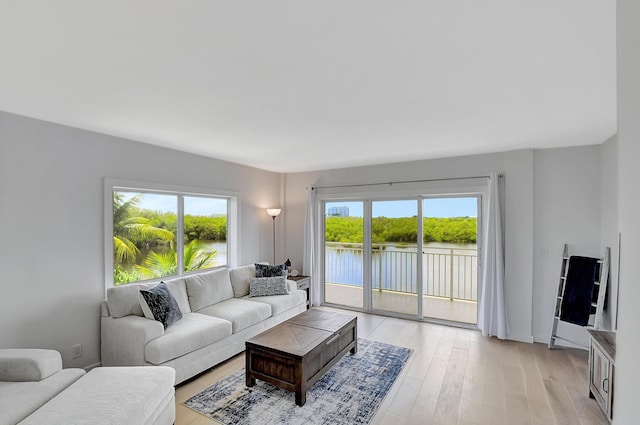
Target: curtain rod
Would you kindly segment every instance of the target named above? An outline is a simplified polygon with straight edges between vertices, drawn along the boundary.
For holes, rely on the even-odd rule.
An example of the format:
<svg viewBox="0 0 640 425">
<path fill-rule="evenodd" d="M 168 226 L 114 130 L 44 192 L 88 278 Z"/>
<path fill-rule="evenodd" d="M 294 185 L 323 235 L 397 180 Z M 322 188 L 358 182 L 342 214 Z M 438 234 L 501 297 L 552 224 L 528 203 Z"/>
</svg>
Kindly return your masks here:
<svg viewBox="0 0 640 425">
<path fill-rule="evenodd" d="M 339 185 L 317 186 L 312 186 L 311 189 L 338 188 L 359 187 L 374 186 L 399 184 L 420 183 L 426 182 L 449 181 L 462 180 L 484 178 L 490 178 L 490 175 L 484 175 L 480 176 L 460 177 L 449 178 L 427 179 L 416 180 L 400 181 L 394 181 L 374 183 L 353 184 Z M 499 173 L 498 175 L 499 179 L 504 177 L 504 173 Z"/>
</svg>

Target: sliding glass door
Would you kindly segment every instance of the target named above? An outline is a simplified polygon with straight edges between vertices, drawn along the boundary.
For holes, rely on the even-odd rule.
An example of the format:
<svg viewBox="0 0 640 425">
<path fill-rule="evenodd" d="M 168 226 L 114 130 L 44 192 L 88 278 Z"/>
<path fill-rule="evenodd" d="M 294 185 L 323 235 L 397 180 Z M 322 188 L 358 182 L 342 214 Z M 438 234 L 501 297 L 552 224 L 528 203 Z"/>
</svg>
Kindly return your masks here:
<svg viewBox="0 0 640 425">
<path fill-rule="evenodd" d="M 324 257 L 325 261 L 324 274 L 324 298 L 326 303 L 352 307 L 363 308 L 363 271 L 364 235 L 363 208 L 364 202 L 326 202 L 324 210 L 325 214 L 324 223 Z"/>
<path fill-rule="evenodd" d="M 419 197 L 411 199 L 366 199 L 343 201 L 328 200 L 323 203 L 324 215 L 324 270 L 324 303 L 401 316 L 433 318 L 474 324 L 477 318 L 478 250 L 480 235 L 478 228 L 481 199 L 479 195 Z"/>
<path fill-rule="evenodd" d="M 466 196 L 464 197 L 432 197 L 423 199 L 423 233 L 424 237 L 422 274 L 423 290 L 423 315 L 428 317 L 466 323 L 477 323 L 478 255 L 479 234 L 478 227 L 480 196 Z"/>
<path fill-rule="evenodd" d="M 418 264 L 419 260 L 418 249 L 418 200 L 409 200 L 372 201 L 371 210 L 371 281 L 371 297 L 372 309 L 410 315 L 418 315 Z"/>
</svg>

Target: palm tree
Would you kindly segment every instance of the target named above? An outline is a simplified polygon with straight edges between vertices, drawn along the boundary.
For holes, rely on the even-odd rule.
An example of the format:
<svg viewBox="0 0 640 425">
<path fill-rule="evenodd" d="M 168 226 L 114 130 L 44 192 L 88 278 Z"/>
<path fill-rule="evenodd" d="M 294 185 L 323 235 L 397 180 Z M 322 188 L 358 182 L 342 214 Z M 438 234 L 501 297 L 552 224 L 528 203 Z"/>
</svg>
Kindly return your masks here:
<svg viewBox="0 0 640 425">
<path fill-rule="evenodd" d="M 144 279 L 148 279 L 158 277 L 168 276 L 177 274 L 177 254 L 173 249 L 171 252 L 165 253 L 157 253 L 153 251 L 149 252 L 144 261 L 144 265 L 135 265 L 134 270 L 141 275 Z"/>
<path fill-rule="evenodd" d="M 194 240 L 184 247 L 184 271 L 194 271 L 211 267 L 215 265 L 215 258 L 217 255 L 217 250 L 210 251 L 204 250 L 200 248 L 200 242 Z"/>
<path fill-rule="evenodd" d="M 146 278 L 152 278 L 173 275 L 177 275 L 178 253 L 173 249 L 171 252 L 160 254 L 153 251 L 149 253 L 144 262 L 144 266 L 136 265 L 135 270 Z M 215 259 L 217 251 L 209 251 L 201 249 L 198 241 L 192 240 L 184 249 L 184 271 L 194 271 L 211 267 L 215 265 Z"/>
<path fill-rule="evenodd" d="M 169 241 L 172 245 L 175 238 L 174 234 L 169 230 L 152 226 L 149 218 L 138 216 L 133 216 L 134 212 L 141 195 L 137 195 L 126 201 L 122 193 L 113 192 L 113 224 L 114 246 L 114 261 L 117 265 L 123 262 L 133 262 L 140 251 L 136 245 L 138 243 L 159 239 Z"/>
</svg>

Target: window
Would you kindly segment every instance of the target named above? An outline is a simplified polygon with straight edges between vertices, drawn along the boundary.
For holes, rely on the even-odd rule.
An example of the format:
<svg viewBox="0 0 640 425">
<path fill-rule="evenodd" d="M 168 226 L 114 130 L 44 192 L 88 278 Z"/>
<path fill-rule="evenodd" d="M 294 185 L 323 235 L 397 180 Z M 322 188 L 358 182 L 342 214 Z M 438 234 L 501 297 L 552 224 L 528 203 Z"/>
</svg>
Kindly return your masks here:
<svg viewBox="0 0 640 425">
<path fill-rule="evenodd" d="M 125 185 L 107 180 L 105 187 L 105 202 L 108 207 L 105 214 L 106 260 L 105 279 L 108 285 L 118 285 L 182 275 L 201 270 L 229 265 L 235 256 L 233 250 L 236 245 L 232 239 L 235 234 L 237 198 L 224 192 L 160 189 L 147 185 L 133 184 Z"/>
</svg>

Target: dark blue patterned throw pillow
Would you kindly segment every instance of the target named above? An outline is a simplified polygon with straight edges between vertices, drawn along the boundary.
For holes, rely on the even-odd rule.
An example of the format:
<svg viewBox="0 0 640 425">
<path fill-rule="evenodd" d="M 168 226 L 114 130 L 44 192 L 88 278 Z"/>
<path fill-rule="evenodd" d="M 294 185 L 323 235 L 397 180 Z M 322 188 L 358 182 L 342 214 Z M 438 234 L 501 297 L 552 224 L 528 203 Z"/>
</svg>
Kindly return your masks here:
<svg viewBox="0 0 640 425">
<path fill-rule="evenodd" d="M 170 292 L 165 283 L 162 282 L 148 290 L 140 290 L 140 293 L 143 297 L 148 307 L 152 314 L 154 319 L 162 323 L 165 329 L 182 318 L 182 314 L 176 300 Z"/>
<path fill-rule="evenodd" d="M 284 276 L 284 264 L 278 265 L 259 264 L 255 263 L 255 271 L 256 277 L 267 277 Z"/>
</svg>

